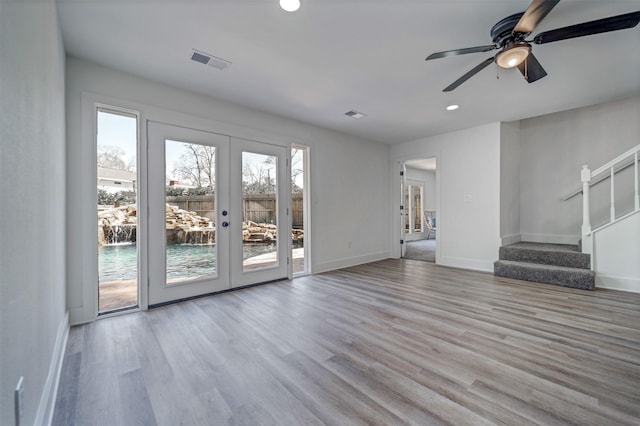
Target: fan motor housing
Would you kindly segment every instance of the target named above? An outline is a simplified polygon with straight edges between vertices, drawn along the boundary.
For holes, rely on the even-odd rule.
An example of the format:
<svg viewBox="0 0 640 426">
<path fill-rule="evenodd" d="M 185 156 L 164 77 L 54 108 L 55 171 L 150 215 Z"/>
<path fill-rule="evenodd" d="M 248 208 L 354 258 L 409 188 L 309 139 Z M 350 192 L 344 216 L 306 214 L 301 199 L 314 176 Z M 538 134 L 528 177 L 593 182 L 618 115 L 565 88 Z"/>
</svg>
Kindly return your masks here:
<svg viewBox="0 0 640 426">
<path fill-rule="evenodd" d="M 501 20 L 492 27 L 490 33 L 493 42 L 499 46 L 503 47 L 510 42 L 515 41 L 522 41 L 516 36 L 519 34 L 514 34 L 513 30 L 521 18 L 524 14 L 524 12 L 521 13 L 513 14 Z M 522 40 L 526 34 L 522 34 Z"/>
</svg>

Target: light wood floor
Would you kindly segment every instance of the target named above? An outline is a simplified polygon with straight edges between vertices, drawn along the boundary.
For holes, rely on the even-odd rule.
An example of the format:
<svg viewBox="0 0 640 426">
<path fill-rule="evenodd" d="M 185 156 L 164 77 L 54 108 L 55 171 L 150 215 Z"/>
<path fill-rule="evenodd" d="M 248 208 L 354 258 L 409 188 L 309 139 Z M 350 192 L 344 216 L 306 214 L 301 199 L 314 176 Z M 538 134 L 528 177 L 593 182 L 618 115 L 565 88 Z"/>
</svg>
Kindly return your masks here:
<svg viewBox="0 0 640 426">
<path fill-rule="evenodd" d="M 240 425 L 458 424 L 481 425 L 572 424 L 583 425 L 640 424 L 640 295 L 604 290 L 592 292 L 494 277 L 489 274 L 449 269 L 424 262 L 392 259 L 347 269 L 203 298 L 144 312 L 104 319 L 71 329 L 54 418 L 54 425 Z"/>
</svg>

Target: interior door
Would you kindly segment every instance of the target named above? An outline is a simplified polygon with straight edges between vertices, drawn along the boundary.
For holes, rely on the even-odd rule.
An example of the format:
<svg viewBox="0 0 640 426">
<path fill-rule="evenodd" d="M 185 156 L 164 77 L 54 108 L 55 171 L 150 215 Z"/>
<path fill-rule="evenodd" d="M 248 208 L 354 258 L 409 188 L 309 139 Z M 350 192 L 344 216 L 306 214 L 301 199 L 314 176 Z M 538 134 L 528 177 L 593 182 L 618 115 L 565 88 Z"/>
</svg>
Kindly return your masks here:
<svg viewBox="0 0 640 426">
<path fill-rule="evenodd" d="M 400 162 L 400 231 L 400 241 L 401 239 L 400 248 L 400 256 L 404 258 L 406 251 L 406 231 L 407 213 L 406 189 L 406 168 L 404 162 Z"/>
<path fill-rule="evenodd" d="M 288 150 L 282 147 L 234 138 L 218 134 L 149 121 L 148 128 L 148 150 L 149 166 L 148 179 L 149 225 L 148 240 L 149 299 L 150 306 L 238 287 L 287 278 L 291 236 L 287 202 L 290 184 L 287 178 L 288 168 Z"/>
<path fill-rule="evenodd" d="M 289 166 L 288 162 L 289 152 L 288 148 L 240 139 L 231 138 L 231 220 L 230 224 L 231 246 L 231 287 L 236 287 L 287 278 L 291 238 L 288 202 L 290 193 Z"/>
<path fill-rule="evenodd" d="M 222 135 L 159 123 L 148 122 L 148 150 L 149 166 L 148 179 L 149 225 L 148 250 L 149 285 L 149 305 L 153 305 L 224 290 L 230 288 L 230 276 L 229 261 L 230 249 L 229 228 L 224 226 L 229 214 L 229 137 Z"/>
</svg>

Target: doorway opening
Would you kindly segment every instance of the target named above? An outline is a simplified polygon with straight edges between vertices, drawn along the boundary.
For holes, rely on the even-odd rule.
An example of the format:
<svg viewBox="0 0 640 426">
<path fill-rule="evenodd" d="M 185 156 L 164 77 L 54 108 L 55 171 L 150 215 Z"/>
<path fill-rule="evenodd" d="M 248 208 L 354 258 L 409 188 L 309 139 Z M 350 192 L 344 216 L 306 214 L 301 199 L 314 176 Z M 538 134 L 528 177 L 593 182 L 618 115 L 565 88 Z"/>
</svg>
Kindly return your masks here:
<svg viewBox="0 0 640 426">
<path fill-rule="evenodd" d="M 436 185 L 436 170 L 437 166 L 435 157 L 412 159 L 404 162 L 402 166 L 403 170 L 401 186 L 402 194 L 402 245 L 401 252 L 403 258 L 431 262 L 435 262 L 435 258 L 437 239 Z"/>
</svg>

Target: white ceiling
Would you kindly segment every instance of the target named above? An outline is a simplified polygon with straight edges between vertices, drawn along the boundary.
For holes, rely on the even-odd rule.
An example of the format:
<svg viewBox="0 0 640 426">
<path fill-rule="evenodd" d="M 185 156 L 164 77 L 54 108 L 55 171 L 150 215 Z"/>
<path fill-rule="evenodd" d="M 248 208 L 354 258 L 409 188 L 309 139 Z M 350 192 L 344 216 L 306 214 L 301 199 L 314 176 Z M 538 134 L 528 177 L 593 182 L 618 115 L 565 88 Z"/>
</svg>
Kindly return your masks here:
<svg viewBox="0 0 640 426">
<path fill-rule="evenodd" d="M 298 13 L 287 13 L 280 9 L 276 0 L 57 0 L 65 48 L 69 54 L 164 83 L 297 120 L 384 143 L 397 143 L 491 122 L 515 120 L 640 94 L 640 27 L 542 45 L 534 45 L 533 50 L 549 75 L 540 81 L 528 85 L 517 70 L 498 70 L 494 63 L 452 92 L 443 94 L 442 89 L 495 52 L 482 53 L 425 61 L 426 55 L 438 51 L 490 44 L 489 29 L 500 19 L 526 9 L 530 0 L 304 0 Z M 640 0 L 562 0 L 533 33 L 638 10 Z M 224 72 L 189 60 L 194 48 L 233 62 Z M 351 108 L 369 115 L 359 121 L 342 115 Z M 462 106 L 455 112 L 446 111 L 445 106 L 455 103 Z"/>
</svg>

